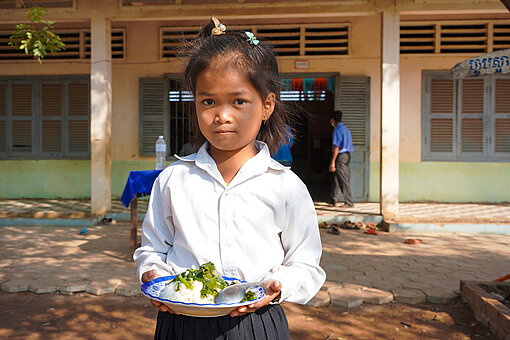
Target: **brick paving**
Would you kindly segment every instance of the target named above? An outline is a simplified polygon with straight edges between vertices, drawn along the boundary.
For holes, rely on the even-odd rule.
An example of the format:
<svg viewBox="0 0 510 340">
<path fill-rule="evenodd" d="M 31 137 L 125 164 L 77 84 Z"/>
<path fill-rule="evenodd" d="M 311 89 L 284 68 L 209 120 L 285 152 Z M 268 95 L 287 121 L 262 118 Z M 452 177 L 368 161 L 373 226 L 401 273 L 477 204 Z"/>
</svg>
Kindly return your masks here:
<svg viewBox="0 0 510 340">
<path fill-rule="evenodd" d="M 442 203 L 399 203 L 399 222 L 457 222 L 490 223 L 510 223 L 510 203 L 488 204 L 482 204 L 468 203 L 464 204 Z M 31 199 L 0 199 L 0 218 L 14 218 L 18 217 L 33 218 L 80 218 L 92 216 L 90 212 L 90 200 L 69 200 Z M 353 208 L 333 207 L 323 202 L 315 202 L 316 210 L 319 217 L 334 215 L 341 218 L 380 218 L 380 208 L 379 203 L 356 203 Z M 112 208 L 108 213 L 128 216 L 130 212 L 129 208 L 124 207 L 118 199 L 112 199 Z M 147 207 L 148 197 L 138 198 L 138 215 L 143 215 Z"/>
<path fill-rule="evenodd" d="M 510 223 L 510 203 L 504 203 L 492 204 L 470 203 L 399 203 L 399 215 L 396 222 L 414 222 L 418 223 L 429 222 L 442 223 L 449 222 L 492 223 Z M 379 203 L 356 203 L 353 208 L 333 207 L 323 202 L 315 202 L 316 209 L 319 216 L 322 216 L 334 214 L 341 217 L 364 216 L 376 216 L 380 215 L 380 207 Z"/>
<path fill-rule="evenodd" d="M 0 199 L 0 218 L 81 218 L 92 217 L 90 200 L 64 199 L 66 200 L 50 199 Z M 130 214 L 130 209 L 125 207 L 118 199 L 112 199 L 112 206 L 109 213 L 116 214 Z M 144 214 L 147 208 L 148 197 L 143 197 L 138 199 L 138 209 L 139 214 Z"/>
</svg>

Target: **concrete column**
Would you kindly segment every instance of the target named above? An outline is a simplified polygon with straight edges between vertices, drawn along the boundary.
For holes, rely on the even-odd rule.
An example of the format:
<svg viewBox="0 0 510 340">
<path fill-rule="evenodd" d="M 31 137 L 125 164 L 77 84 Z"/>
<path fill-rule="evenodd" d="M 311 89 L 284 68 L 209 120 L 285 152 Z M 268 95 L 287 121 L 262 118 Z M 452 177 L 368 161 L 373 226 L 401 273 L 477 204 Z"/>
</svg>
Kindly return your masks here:
<svg viewBox="0 0 510 340">
<path fill-rule="evenodd" d="M 381 76 L 382 80 L 381 89 L 381 152 L 380 187 L 381 199 L 380 201 L 381 211 L 384 220 L 392 220 L 396 218 L 398 214 L 399 194 L 399 140 L 400 106 L 399 63 L 399 11 L 393 6 L 391 6 L 382 13 L 382 45 Z"/>
<path fill-rule="evenodd" d="M 102 215 L 111 209 L 111 116 L 112 112 L 111 91 L 111 22 L 104 17 L 93 16 L 91 20 L 91 117 L 90 125 L 91 133 L 91 207 L 92 213 Z"/>
</svg>

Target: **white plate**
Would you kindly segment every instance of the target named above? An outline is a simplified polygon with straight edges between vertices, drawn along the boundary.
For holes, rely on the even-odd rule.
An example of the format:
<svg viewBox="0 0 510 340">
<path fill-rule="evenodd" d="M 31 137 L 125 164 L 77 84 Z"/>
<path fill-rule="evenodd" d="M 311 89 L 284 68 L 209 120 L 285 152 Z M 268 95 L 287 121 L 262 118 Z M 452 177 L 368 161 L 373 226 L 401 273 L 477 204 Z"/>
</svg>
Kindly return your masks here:
<svg viewBox="0 0 510 340">
<path fill-rule="evenodd" d="M 248 305 L 260 300 L 265 296 L 265 292 L 263 288 L 259 286 L 249 289 L 255 293 L 256 298 L 255 300 L 237 303 L 225 304 L 207 304 L 189 303 L 174 301 L 162 298 L 159 297 L 161 292 L 169 281 L 173 280 L 176 276 L 166 276 L 157 278 L 149 282 L 142 284 L 141 289 L 142 293 L 151 299 L 159 301 L 163 303 L 177 313 L 189 316 L 198 317 L 213 317 L 226 315 L 241 306 Z M 242 282 L 247 282 L 235 278 L 223 277 L 228 282 L 235 280 Z"/>
</svg>

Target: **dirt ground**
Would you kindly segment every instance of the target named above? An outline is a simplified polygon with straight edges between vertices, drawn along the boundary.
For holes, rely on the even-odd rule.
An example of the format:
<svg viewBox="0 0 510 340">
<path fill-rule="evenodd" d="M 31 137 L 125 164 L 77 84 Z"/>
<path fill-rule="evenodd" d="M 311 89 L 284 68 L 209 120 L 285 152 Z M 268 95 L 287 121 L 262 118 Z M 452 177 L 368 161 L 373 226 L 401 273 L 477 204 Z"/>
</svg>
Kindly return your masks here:
<svg viewBox="0 0 510 340">
<path fill-rule="evenodd" d="M 113 295 L 96 296 L 84 293 L 69 295 L 0 292 L 0 339 L 57 339 L 61 340 L 102 339 L 152 339 L 155 323 L 156 309 L 143 297 L 124 297 Z M 291 304 L 283 304 L 290 325 L 291 339 L 319 340 L 366 339 L 493 339 L 487 329 L 476 322 L 466 305 L 460 302 L 455 305 L 407 305 L 399 303 L 392 303 L 384 305 L 365 305 L 349 309 L 338 307 L 314 307 Z"/>
</svg>

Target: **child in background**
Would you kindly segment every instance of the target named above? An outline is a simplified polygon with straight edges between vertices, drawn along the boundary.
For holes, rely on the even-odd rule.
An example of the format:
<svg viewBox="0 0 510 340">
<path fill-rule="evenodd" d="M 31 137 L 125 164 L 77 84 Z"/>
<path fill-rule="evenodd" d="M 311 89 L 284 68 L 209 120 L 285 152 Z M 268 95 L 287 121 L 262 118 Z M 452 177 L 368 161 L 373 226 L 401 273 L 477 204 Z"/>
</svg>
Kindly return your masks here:
<svg viewBox="0 0 510 340">
<path fill-rule="evenodd" d="M 134 254 L 140 280 L 145 283 L 159 276 L 174 275 L 207 262 L 212 261 L 221 275 L 249 281 L 264 281 L 265 297 L 257 302 L 237 309 L 227 316 L 204 318 L 177 315 L 165 305 L 151 299 L 152 304 L 159 308 L 155 339 L 289 339 L 288 322 L 279 302 L 285 301 L 304 304 L 316 294 L 325 280 L 325 272 L 319 265 L 322 250 L 314 205 L 305 185 L 290 169 L 284 167 L 270 156 L 284 140 L 285 125 L 290 121 L 291 112 L 286 111 L 279 99 L 280 83 L 276 58 L 270 47 L 256 39 L 251 32 L 230 32 L 214 18 L 202 29 L 192 47 L 184 76 L 185 86 L 196 98 L 193 116 L 195 144 L 201 145 L 197 153 L 181 158 L 163 171 L 154 183 L 147 212 L 142 228 L 142 245 Z"/>
<path fill-rule="evenodd" d="M 278 149 L 273 158 L 283 165 L 287 167 L 292 167 L 292 156 L 291 149 L 294 143 L 293 137 L 289 126 L 286 124 L 284 134 L 284 142 L 280 144 Z"/>
</svg>

